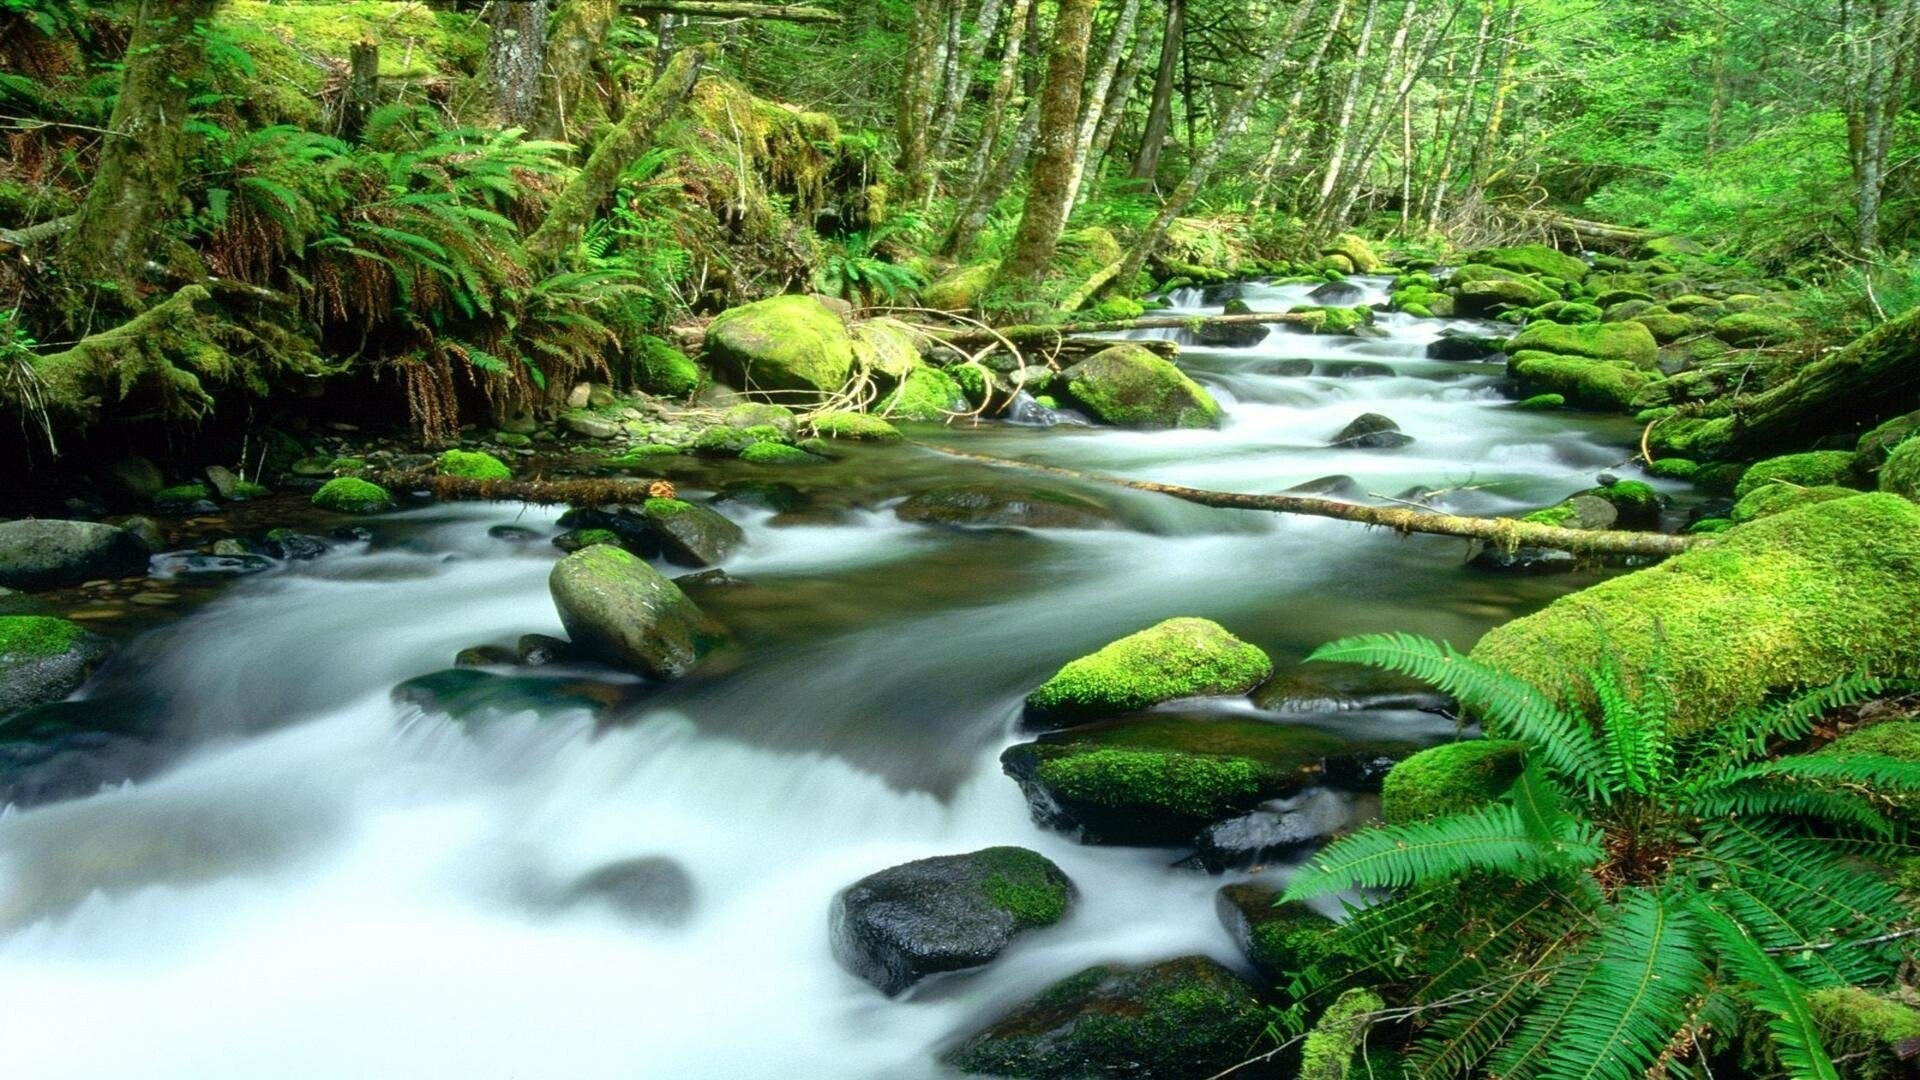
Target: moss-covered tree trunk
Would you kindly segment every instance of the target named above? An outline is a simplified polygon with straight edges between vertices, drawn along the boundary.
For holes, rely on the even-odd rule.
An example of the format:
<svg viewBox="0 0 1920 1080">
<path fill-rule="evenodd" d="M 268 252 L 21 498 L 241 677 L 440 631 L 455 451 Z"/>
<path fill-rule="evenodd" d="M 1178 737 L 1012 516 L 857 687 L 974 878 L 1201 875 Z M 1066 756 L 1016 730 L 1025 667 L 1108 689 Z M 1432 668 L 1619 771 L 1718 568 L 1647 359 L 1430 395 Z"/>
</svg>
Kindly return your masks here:
<svg viewBox="0 0 1920 1080">
<path fill-rule="evenodd" d="M 495 116 L 505 126 L 528 128 L 533 124 L 539 97 L 540 76 L 544 66 L 548 14 L 545 0 L 499 0 L 493 5 L 487 55 L 487 67 Z"/>
<path fill-rule="evenodd" d="M 616 0 L 565 0 L 553 17 L 546 53 L 546 69 L 540 81 L 532 130 L 541 137 L 584 145 L 590 136 L 613 113 L 606 88 L 603 59 L 607 38 L 617 12 Z"/>
<path fill-rule="evenodd" d="M 1085 172 L 1095 153 L 1096 138 L 1110 105 L 1109 96 L 1114 87 L 1122 65 L 1133 43 L 1135 24 L 1141 8 L 1141 0 L 1122 0 L 1122 4 L 1099 65 L 1087 91 L 1071 164 L 1071 176 L 1068 184 L 1067 203 L 1069 210 L 1077 202 Z"/>
<path fill-rule="evenodd" d="M 1172 99 L 1184 34 L 1185 0 L 1169 0 L 1167 13 L 1163 28 L 1158 67 L 1148 113 L 1138 152 L 1130 174 L 1135 179 L 1152 180 L 1157 173 L 1160 155 L 1171 123 Z"/>
<path fill-rule="evenodd" d="M 1040 113 L 1030 186 L 1012 251 L 1003 262 L 998 274 L 999 280 L 1018 283 L 1038 280 L 1049 265 L 1062 232 L 1070 198 L 1081 101 L 1092 22 L 1097 0 L 1061 0 L 1057 13 L 1046 78 L 1039 105 Z"/>
<path fill-rule="evenodd" d="M 137 307 L 133 292 L 134 271 L 152 255 L 157 228 L 180 209 L 180 192 L 191 144 L 185 128 L 190 94 L 205 65 L 205 53 L 194 27 L 212 14 L 219 0 L 140 0 L 127 50 L 118 96 L 92 184 L 61 249 L 59 262 L 70 285 L 87 291 L 103 288 L 119 291 L 124 306 Z"/>
<path fill-rule="evenodd" d="M 940 68 L 939 46 L 947 5 L 940 0 L 914 0 L 908 39 L 907 63 L 902 82 L 897 118 L 898 164 L 903 204 L 916 205 L 931 191 L 930 150 L 930 127 Z"/>
</svg>

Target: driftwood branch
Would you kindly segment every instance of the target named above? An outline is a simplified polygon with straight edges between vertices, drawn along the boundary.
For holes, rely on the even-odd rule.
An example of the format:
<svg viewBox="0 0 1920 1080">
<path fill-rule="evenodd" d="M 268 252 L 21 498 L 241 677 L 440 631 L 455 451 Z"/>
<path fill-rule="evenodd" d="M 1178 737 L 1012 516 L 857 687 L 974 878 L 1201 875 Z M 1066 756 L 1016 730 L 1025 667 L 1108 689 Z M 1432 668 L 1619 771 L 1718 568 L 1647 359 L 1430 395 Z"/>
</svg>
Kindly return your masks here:
<svg viewBox="0 0 1920 1080">
<path fill-rule="evenodd" d="M 1521 546 L 1550 548 L 1588 555 L 1640 556 L 1665 557 L 1710 544 L 1710 537 L 1669 535 L 1660 533 L 1570 529 L 1507 518 L 1476 518 L 1398 507 L 1376 507 L 1314 497 L 1282 494 L 1264 495 L 1225 492 L 1079 472 L 1071 469 L 928 446 L 937 453 L 993 465 L 1152 492 L 1209 507 L 1265 511 L 1323 517 L 1389 528 L 1402 533 L 1420 533 L 1468 538 L 1509 549 Z"/>
<path fill-rule="evenodd" d="M 75 220 L 76 215 L 65 215 L 18 229 L 0 229 L 0 245 L 25 248 L 57 238 L 70 230 Z"/>
<path fill-rule="evenodd" d="M 984 345 L 1002 339 L 1019 345 L 1051 341 L 1078 334 L 1107 333 L 1146 329 L 1175 329 L 1217 326 L 1289 324 L 1311 325 L 1325 318 L 1320 312 L 1298 312 L 1294 313 L 1262 313 L 1206 316 L 1190 315 L 1152 316 L 1136 319 L 1078 323 L 1049 326 L 1032 325 L 1005 327 L 994 330 L 965 330 L 954 332 L 923 328 L 946 344 L 963 347 Z"/>
<path fill-rule="evenodd" d="M 392 490 L 428 491 L 442 501 L 470 500 L 519 502 L 537 505 L 574 505 L 637 504 L 646 502 L 657 479 L 628 477 L 559 480 L 523 479 L 482 480 L 438 475 L 429 470 L 377 472 L 368 477 L 375 483 Z"/>
<path fill-rule="evenodd" d="M 736 2 L 729 0 L 630 0 L 621 5 L 624 10 L 640 14 L 670 14 L 696 17 L 747 18 L 806 23 L 837 23 L 843 20 L 839 14 L 830 10 L 813 6 Z"/>
</svg>

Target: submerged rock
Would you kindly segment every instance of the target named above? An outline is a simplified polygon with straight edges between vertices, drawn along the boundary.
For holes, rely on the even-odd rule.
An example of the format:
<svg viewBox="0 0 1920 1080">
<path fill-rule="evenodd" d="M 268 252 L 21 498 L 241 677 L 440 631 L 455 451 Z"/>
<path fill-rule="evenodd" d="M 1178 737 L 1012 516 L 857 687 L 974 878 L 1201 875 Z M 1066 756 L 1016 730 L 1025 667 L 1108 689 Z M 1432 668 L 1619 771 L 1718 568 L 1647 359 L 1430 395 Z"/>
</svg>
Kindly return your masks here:
<svg viewBox="0 0 1920 1080">
<path fill-rule="evenodd" d="M 816 300 L 802 295 L 785 295 L 729 309 L 713 320 L 706 335 L 706 354 L 716 373 L 749 392 L 809 392 L 823 395 L 837 392 L 850 376 L 854 361 L 852 339 L 840 318 Z"/>
<path fill-rule="evenodd" d="M 1214 720 L 1186 717 L 1156 716 L 1087 725 L 1010 747 L 1000 755 L 1003 770 L 1021 785 L 1036 823 L 1071 833 L 1085 843 L 1158 846 L 1185 844 L 1207 825 L 1254 810 L 1263 802 L 1295 793 L 1317 780 L 1323 758 L 1344 748 L 1342 739 L 1312 728 L 1250 720 Z"/>
<path fill-rule="evenodd" d="M 1439 337 L 1426 346 L 1425 354 L 1428 359 L 1468 362 L 1503 358 L 1502 341 L 1496 338 L 1485 337 L 1451 327 L 1442 331 Z"/>
<path fill-rule="evenodd" d="M 80 688 L 110 652 L 108 640 L 71 621 L 41 615 L 0 615 L 0 719 L 34 706 L 61 700 Z"/>
<path fill-rule="evenodd" d="M 722 561 L 746 543 L 746 534 L 737 524 L 708 507 L 672 498 L 650 498 L 642 506 L 643 517 L 653 525 L 660 552 L 669 562 L 692 568 L 710 567 Z"/>
<path fill-rule="evenodd" d="M 681 925 L 692 915 L 697 894 L 692 877 L 677 861 L 663 856 L 645 856 L 609 863 L 582 875 L 570 884 L 561 898 L 563 904 L 598 904 L 634 921 L 670 926 Z"/>
<path fill-rule="evenodd" d="M 1123 1076 L 1146 1080 L 1189 1080 L 1210 1076 L 1241 1061 L 1259 1039 L 1268 1016 L 1250 984 L 1210 958 L 1189 956 L 1138 968 L 1099 965 L 1059 981 L 999 1021 L 972 1036 L 946 1055 L 947 1063 L 971 1073 L 995 1076 L 1065 1080 L 1087 1077 Z"/>
<path fill-rule="evenodd" d="M 1020 847 L 994 847 L 966 854 L 921 859 L 877 872 L 851 885 L 835 897 L 829 918 L 832 949 L 843 966 L 889 995 L 899 994 L 928 975 L 977 967 L 993 961 L 1022 931 L 1059 922 L 1075 898 L 1074 886 L 1055 864 L 1035 852 Z"/>
<path fill-rule="evenodd" d="M 1570 552 L 1560 549 L 1525 546 L 1508 548 L 1495 544 L 1481 546 L 1467 563 L 1474 569 L 1508 574 L 1536 575 L 1572 572 L 1580 567 L 1578 558 Z"/>
<path fill-rule="evenodd" d="M 950 484 L 909 497 L 895 509 L 895 516 L 906 522 L 957 527 L 1003 527 L 1081 529 L 1102 528 L 1112 524 L 1112 514 L 1104 506 L 1083 497 L 1043 488 L 987 483 Z"/>
<path fill-rule="evenodd" d="M 1073 400 L 1101 422 L 1117 426 L 1155 429 L 1174 428 L 1218 428 L 1223 413 L 1211 395 L 1172 363 L 1137 345 L 1121 344 L 1103 350 L 1063 371 L 1061 378 Z"/>
<path fill-rule="evenodd" d="M 1318 286 L 1307 295 L 1314 305 L 1333 307 L 1349 307 L 1362 303 L 1366 292 L 1359 286 L 1347 281 L 1335 281 Z"/>
<path fill-rule="evenodd" d="M 1399 425 L 1390 418 L 1378 413 L 1366 413 L 1357 417 L 1342 429 L 1330 443 L 1332 447 L 1358 449 L 1389 449 L 1402 447 L 1411 444 L 1415 439 L 1400 430 Z"/>
<path fill-rule="evenodd" d="M 1245 694 L 1272 675 L 1272 662 L 1262 650 L 1233 636 L 1216 622 L 1197 618 L 1174 618 L 1120 639 L 1091 654 L 1069 662 L 1025 699 L 1025 712 L 1029 722 L 1054 727 L 1136 711 L 1179 698 Z"/>
<path fill-rule="evenodd" d="M 727 642 L 727 631 L 688 599 L 677 586 L 631 553 L 610 545 L 593 545 L 559 560 L 549 577 L 550 592 L 573 644 L 588 656 L 656 678 L 675 678 L 689 673 L 704 657 Z"/>
<path fill-rule="evenodd" d="M 145 572 L 150 551 L 137 535 L 126 530 L 95 522 L 48 519 L 27 519 L 0 523 L 0 586 L 17 589 L 40 590 L 75 585 L 94 579 L 121 577 Z"/>
</svg>

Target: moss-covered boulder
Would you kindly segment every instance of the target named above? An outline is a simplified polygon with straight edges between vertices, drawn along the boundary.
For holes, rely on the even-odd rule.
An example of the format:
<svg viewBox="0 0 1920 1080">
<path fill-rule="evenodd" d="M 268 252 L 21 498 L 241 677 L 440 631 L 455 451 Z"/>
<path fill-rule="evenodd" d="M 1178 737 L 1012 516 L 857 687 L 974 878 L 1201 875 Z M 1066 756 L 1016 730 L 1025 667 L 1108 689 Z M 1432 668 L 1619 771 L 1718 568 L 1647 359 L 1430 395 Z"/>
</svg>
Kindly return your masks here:
<svg viewBox="0 0 1920 1080">
<path fill-rule="evenodd" d="M 695 362 L 679 349 L 659 337 L 645 336 L 631 357 L 634 378 L 639 387 L 647 393 L 669 398 L 687 398 L 706 385 L 706 375 Z"/>
<path fill-rule="evenodd" d="M 368 514 L 390 509 L 395 505 L 391 494 L 380 485 L 354 477 L 336 477 L 323 485 L 311 495 L 311 504 L 321 509 L 348 514 Z"/>
<path fill-rule="evenodd" d="M 1808 992 L 1807 1006 L 1829 1055 L 1836 1063 L 1847 1062 L 1843 1075 L 1850 1080 L 1896 1080 L 1913 1075 L 1915 1047 L 1920 1045 L 1920 1008 L 1898 998 L 1857 987 L 1831 987 Z"/>
<path fill-rule="evenodd" d="M 963 311 L 978 308 L 982 299 L 992 284 L 998 269 L 997 261 L 956 268 L 933 281 L 920 291 L 921 302 L 928 307 L 946 311 Z"/>
<path fill-rule="evenodd" d="M 809 421 L 814 434 L 822 438 L 833 439 L 876 441 L 896 441 L 903 437 L 900 431 L 885 419 L 865 413 L 849 411 L 833 411 L 814 415 Z"/>
<path fill-rule="evenodd" d="M 27 590 L 59 588 L 102 578 L 113 578 L 146 572 L 150 552 L 145 542 L 134 532 L 101 523 L 52 519 L 25 519 L 0 523 L 0 587 Z"/>
<path fill-rule="evenodd" d="M 705 352 L 716 373 L 747 391 L 782 395 L 787 401 L 797 394 L 830 394 L 839 390 L 851 375 L 854 360 L 852 340 L 840 318 L 817 300 L 803 295 L 784 295 L 723 311 L 708 327 Z"/>
<path fill-rule="evenodd" d="M 1073 884 L 1055 863 L 1026 848 L 1003 846 L 968 853 L 915 860 L 864 877 L 835 896 L 830 911 L 830 937 L 834 954 L 844 967 L 889 995 L 899 994 L 929 975 L 980 967 L 997 958 L 1020 932 L 1054 924 L 1064 916 L 1076 895 Z"/>
<path fill-rule="evenodd" d="M 869 373 L 883 388 L 897 385 L 922 364 L 919 334 L 903 322 L 889 317 L 865 320 L 855 326 L 852 333 L 855 361 L 858 368 Z"/>
<path fill-rule="evenodd" d="M 1519 275 L 1463 281 L 1454 287 L 1456 310 L 1462 316 L 1490 315 L 1513 309 L 1531 309 L 1560 298 L 1557 291 L 1531 278 Z"/>
<path fill-rule="evenodd" d="M 1258 721 L 1151 716 L 1085 725 L 1008 748 L 1001 756 L 1002 769 L 1021 784 L 1037 823 L 1071 833 L 1083 842 L 1100 844 L 1169 845 L 1189 842 L 1206 825 L 1249 811 L 1263 801 L 1292 794 L 1319 777 L 1323 759 L 1347 746 L 1340 738 L 1314 729 Z"/>
<path fill-rule="evenodd" d="M 1786 343 L 1800 336 L 1799 328 L 1789 320 L 1755 311 L 1743 311 L 1724 316 L 1713 323 L 1713 333 L 1721 340 L 1738 347 L 1753 347 Z"/>
<path fill-rule="evenodd" d="M 1344 233 L 1336 236 L 1321 246 L 1322 255 L 1340 255 L 1347 259 L 1354 273 L 1373 274 L 1382 269 L 1385 263 L 1364 239 L 1352 233 Z"/>
<path fill-rule="evenodd" d="M 1522 398 L 1555 393 L 1576 407 L 1597 411 L 1630 412 L 1635 398 L 1657 380 L 1658 376 L 1625 362 L 1607 361 L 1528 350 L 1514 353 L 1509 359 L 1507 373 Z"/>
<path fill-rule="evenodd" d="M 77 690 L 107 656 L 110 648 L 104 638 L 69 620 L 41 615 L 0 615 L 0 720 L 33 706 L 61 700 Z"/>
<path fill-rule="evenodd" d="M 1328 306 L 1298 305 L 1289 309 L 1288 314 L 1297 318 L 1288 326 L 1314 334 L 1340 336 L 1351 336 L 1374 323 L 1374 313 L 1371 308 L 1362 305 L 1346 306 Z M 1264 332 L 1251 343 L 1256 344 L 1265 338 L 1264 328 L 1256 328 Z"/>
<path fill-rule="evenodd" d="M 1726 515 L 1733 524 L 1742 524 L 1807 505 L 1852 497 L 1860 492 L 1856 489 L 1831 485 L 1808 487 L 1785 484 L 1769 484 L 1753 489 L 1734 503 Z"/>
<path fill-rule="evenodd" d="M 621 548 L 605 544 L 586 547 L 560 560 L 549 575 L 549 587 L 563 624 L 576 649 L 599 660 L 657 678 L 675 678 L 689 673 L 704 657 L 727 642 L 727 631 L 683 594 L 678 587 L 639 558 Z"/>
<path fill-rule="evenodd" d="M 1862 476 L 1874 474 L 1883 466 L 1895 449 L 1920 429 L 1920 410 L 1892 418 L 1878 425 L 1859 438 L 1855 446 L 1856 459 L 1855 468 Z"/>
<path fill-rule="evenodd" d="M 661 554 L 670 562 L 683 566 L 699 568 L 717 565 L 746 543 L 746 534 L 737 524 L 709 507 L 674 498 L 649 498 L 641 507 L 642 516 L 651 526 Z"/>
<path fill-rule="evenodd" d="M 969 407 L 965 393 L 951 375 L 939 368 L 922 365 L 911 369 L 896 388 L 874 407 L 878 414 L 892 420 L 919 421 L 938 421 L 966 411 Z"/>
<path fill-rule="evenodd" d="M 1664 651 L 1682 729 L 1696 729 L 1719 721 L 1738 708 L 1757 704 L 1776 690 L 1821 684 L 1860 668 L 1900 677 L 1920 674 L 1920 639 L 1910 631 L 1920 617 L 1920 507 L 1892 495 L 1866 494 L 1804 506 L 1728 530 L 1714 544 L 1559 599 L 1540 612 L 1489 631 L 1471 653 L 1475 659 L 1507 670 L 1556 695 L 1584 681 L 1580 674 L 1598 664 L 1603 642 L 1619 656 L 1627 673 L 1647 671 L 1656 652 Z"/>
<path fill-rule="evenodd" d="M 1822 748 L 1818 754 L 1830 756 L 1870 756 L 1891 758 L 1899 761 L 1920 764 L 1920 720 L 1907 719 L 1882 721 L 1850 732 Z M 1878 794 L 1890 803 L 1898 815 L 1911 821 L 1920 816 L 1920 794 L 1888 790 Z"/>
<path fill-rule="evenodd" d="M 909 497 L 894 509 L 901 521 L 958 528 L 1049 528 L 1080 529 L 1103 528 L 1112 524 L 1113 513 L 1100 504 L 1080 496 L 1037 486 L 990 483 L 966 483 L 941 486 Z"/>
<path fill-rule="evenodd" d="M 1136 711 L 1177 698 L 1245 694 L 1272 675 L 1272 662 L 1262 650 L 1233 636 L 1217 623 L 1201 618 L 1173 618 L 1118 640 L 1089 655 L 1070 661 L 1025 699 L 1028 720 L 1054 727 Z"/>
<path fill-rule="evenodd" d="M 1508 247 L 1479 249 L 1468 256 L 1470 262 L 1544 278 L 1549 277 L 1571 282 L 1583 281 L 1589 272 L 1589 267 L 1579 258 L 1565 254 L 1542 244 L 1535 243 Z"/>
<path fill-rule="evenodd" d="M 780 466 L 795 465 L 815 465 L 824 463 L 827 459 L 794 446 L 772 440 L 759 440 L 751 443 L 740 450 L 737 456 L 740 460 L 751 464 Z"/>
<path fill-rule="evenodd" d="M 1335 921 L 1300 902 L 1279 903 L 1280 889 L 1262 881 L 1249 881 L 1223 886 L 1216 894 L 1216 910 L 1222 923 L 1255 968 L 1268 982 L 1282 985 L 1312 966 L 1337 957 L 1339 942 Z"/>
<path fill-rule="evenodd" d="M 1381 817 L 1392 824 L 1463 812 L 1492 801 L 1505 793 L 1522 769 L 1525 745 L 1515 741 L 1482 739 L 1443 744 L 1423 750 L 1397 763 L 1386 775 L 1381 792 Z"/>
<path fill-rule="evenodd" d="M 1856 488 L 1864 478 L 1856 471 L 1855 456 L 1852 451 L 1814 451 L 1774 457 L 1754 464 L 1743 474 L 1734 491 L 1734 497 L 1738 499 L 1763 486 L 1782 484 L 1804 487 L 1835 485 Z"/>
<path fill-rule="evenodd" d="M 1910 439 L 1896 446 L 1878 472 L 1877 483 L 1879 490 L 1899 495 L 1908 499 L 1920 500 L 1920 439 Z"/>
<path fill-rule="evenodd" d="M 1702 325 L 1694 316 L 1654 310 L 1637 315 L 1628 321 L 1645 327 L 1659 344 L 1671 343 L 1698 331 Z"/>
<path fill-rule="evenodd" d="M 1598 306 L 1587 303 L 1561 300 L 1550 302 L 1534 309 L 1530 314 L 1531 319 L 1567 324 L 1595 323 L 1601 321 L 1602 311 Z"/>
<path fill-rule="evenodd" d="M 1061 379 L 1073 400 L 1101 422 L 1118 426 L 1155 429 L 1176 428 L 1211 428 L 1220 426 L 1222 412 L 1212 396 L 1171 362 L 1138 345 L 1122 344 L 1105 349 L 1066 370 Z"/>
<path fill-rule="evenodd" d="M 482 452 L 451 449 L 440 454 L 435 463 L 436 472 L 441 476 L 474 480 L 505 480 L 513 478 L 510 468 L 492 455 Z"/>
<path fill-rule="evenodd" d="M 1061 980 L 945 1055 L 948 1064 L 968 1073 L 1028 1080 L 1082 1080 L 1089 1077 L 1132 1077 L 1141 1080 L 1191 1080 L 1212 1075 L 1244 1060 L 1267 1026 L 1267 1013 L 1251 986 L 1215 961 L 1194 955 L 1139 968 L 1098 966 Z"/>
<path fill-rule="evenodd" d="M 1652 370 L 1658 356 L 1658 343 L 1645 326 L 1635 322 L 1565 325 L 1556 323 L 1534 322 L 1527 325 L 1508 345 L 1509 352 L 1531 351 L 1625 363 L 1642 370 Z"/>
<path fill-rule="evenodd" d="M 1302 1046 L 1298 1080 L 1347 1080 L 1353 1075 L 1354 1059 L 1361 1050 L 1376 1016 L 1386 1005 L 1378 991 L 1365 987 L 1353 987 L 1344 991 L 1322 1012 L 1308 1032 Z M 1376 1063 L 1369 1061 L 1368 1074 L 1385 1076 L 1405 1075 L 1405 1071 L 1386 1061 Z"/>
</svg>

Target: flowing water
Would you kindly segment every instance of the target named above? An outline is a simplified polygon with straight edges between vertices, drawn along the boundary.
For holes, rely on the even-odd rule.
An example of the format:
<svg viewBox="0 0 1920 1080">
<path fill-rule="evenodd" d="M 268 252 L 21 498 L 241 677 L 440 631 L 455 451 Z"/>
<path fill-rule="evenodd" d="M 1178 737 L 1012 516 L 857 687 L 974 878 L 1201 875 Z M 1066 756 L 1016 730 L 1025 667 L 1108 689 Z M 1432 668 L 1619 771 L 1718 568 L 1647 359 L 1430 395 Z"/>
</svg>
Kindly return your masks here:
<svg viewBox="0 0 1920 1080">
<path fill-rule="evenodd" d="M 1314 645 L 1343 633 L 1404 628 L 1465 643 L 1590 577 L 1509 578 L 1467 569 L 1463 541 L 1389 535 L 1333 521 L 1216 511 L 1133 492 L 1080 488 L 1116 509 L 1124 529 L 960 532 L 898 522 L 891 501 L 938 482 L 1007 475 L 910 446 L 858 447 L 836 466 L 779 472 L 697 464 L 675 477 L 688 492 L 749 474 L 814 488 L 805 509 L 777 514 L 740 500 L 718 503 L 750 536 L 726 570 L 748 583 L 694 594 L 744 642 L 730 673 L 660 688 L 594 671 L 550 672 L 462 718 L 393 698 L 395 683 L 446 668 L 459 648 L 560 629 L 544 584 L 554 549 L 489 537 L 495 524 L 557 532 L 549 514 L 505 506 L 442 505 L 378 520 L 375 540 L 245 581 L 197 613 L 140 639 L 93 691 L 135 701 L 187 750 L 142 783 L 0 817 L 0 1024 L 9 1078 L 512 1077 L 910 1077 L 939 1075 L 939 1047 L 1049 982 L 1090 964 L 1202 953 L 1241 963 L 1212 909 L 1220 877 L 1172 867 L 1179 850 L 1083 847 L 1036 828 L 995 758 L 1019 734 L 1019 698 L 1065 660 L 1174 614 L 1209 616 L 1270 651 L 1285 676 Z M 916 431 L 915 437 L 968 451 L 1216 488 L 1268 493 L 1336 473 L 1381 496 L 1440 487 L 1443 508 L 1481 514 L 1555 502 L 1628 457 L 1629 427 L 1516 409 L 1497 392 L 1498 366 L 1423 359 L 1444 323 L 1383 314 L 1384 335 L 1363 341 L 1276 331 L 1254 348 L 1185 350 L 1182 362 L 1226 407 L 1223 430 L 1149 433 L 1003 423 Z M 889 1000 L 835 965 L 825 932 L 830 897 L 850 881 L 897 862 L 999 844 L 1035 847 L 1077 882 L 1082 902 L 1062 925 L 1023 937 L 996 965 Z M 640 856 L 667 856 L 691 878 L 694 899 L 680 917 L 638 921 L 604 905 L 565 902 L 568 883 L 602 865 Z M 1453 730 L 1443 717 L 1397 708 L 1322 709 L 1265 698 L 1237 709 L 1353 735 L 1433 741 Z M 1328 449 L 1335 431 L 1367 411 L 1389 414 L 1417 441 L 1399 451 Z M 1304 288 L 1248 287 L 1255 311 L 1302 302 Z M 1215 312 L 1183 292 L 1178 309 Z"/>
</svg>

